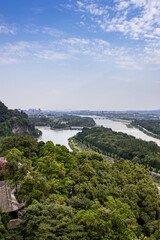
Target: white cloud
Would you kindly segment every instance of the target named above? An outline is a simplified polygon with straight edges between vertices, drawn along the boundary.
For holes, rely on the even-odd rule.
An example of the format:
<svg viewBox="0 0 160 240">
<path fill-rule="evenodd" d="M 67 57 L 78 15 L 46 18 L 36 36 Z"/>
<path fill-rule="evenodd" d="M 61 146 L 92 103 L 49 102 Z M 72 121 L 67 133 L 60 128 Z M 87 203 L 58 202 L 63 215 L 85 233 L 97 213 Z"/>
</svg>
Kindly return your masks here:
<svg viewBox="0 0 160 240">
<path fill-rule="evenodd" d="M 118 58 L 117 56 L 116 62 L 117 66 L 118 64 L 120 68 L 131 70 L 141 70 L 143 69 L 143 65 L 140 65 L 138 61 L 131 56 L 119 56 Z"/>
<path fill-rule="evenodd" d="M 90 3 L 87 1 L 83 2 L 81 1 L 77 1 L 77 6 L 79 11 L 83 12 L 87 12 L 91 14 L 92 15 L 97 16 L 101 16 L 107 12 L 108 7 L 104 8 L 106 7 L 98 7 L 100 6 L 96 3 L 90 2 Z"/>
<path fill-rule="evenodd" d="M 146 66 L 151 64 L 156 66 L 160 64 L 160 43 L 156 41 L 147 40 L 145 49 L 138 48 L 133 50 L 131 48 L 119 47 L 114 47 L 109 43 L 101 39 L 97 39 L 73 38 L 66 38 L 53 41 L 45 42 L 18 42 L 10 44 L 10 43 L 4 45 L 0 47 L 0 64 L 9 64 L 29 60 L 34 62 L 37 59 L 48 61 L 62 61 L 62 63 L 68 59 L 76 60 L 86 58 L 90 61 L 101 62 L 109 62 L 120 68 L 129 69 L 134 70 L 132 69 L 141 70 Z"/>
<path fill-rule="evenodd" d="M 17 61 L 25 61 L 28 58 L 33 60 L 36 58 L 47 60 L 63 60 L 73 58 L 71 59 L 76 59 L 80 58 L 84 56 L 90 57 L 94 61 L 99 61 L 110 56 L 116 56 L 116 54 L 120 55 L 120 52 L 117 52 L 117 49 L 112 49 L 107 41 L 99 39 L 95 39 L 91 40 L 82 38 L 70 38 L 66 39 L 63 39 L 46 43 L 30 42 L 17 42 L 12 44 L 10 43 L 6 44 L 0 48 L 0 55 L 3 60 L 7 63 L 8 58 L 8 63 L 12 63 L 11 59 L 17 59 Z M 1 59 L 1 64 L 3 62 Z"/>
<path fill-rule="evenodd" d="M 7 64 L 16 63 L 22 61 L 24 61 L 27 57 L 32 56 L 32 54 L 36 49 L 38 50 L 40 46 L 39 45 L 39 44 L 34 42 L 30 43 L 31 42 L 27 42 L 19 41 L 21 42 L 11 43 L 6 43 L 5 45 L 1 46 L 0 47 L 0 54 L 1 58 L 0 63 L 3 64 Z"/>
<path fill-rule="evenodd" d="M 62 60 L 69 59 L 70 57 L 69 55 L 62 53 L 57 52 L 50 50 L 44 50 L 42 51 L 41 51 L 37 53 L 34 54 L 34 56 L 45 60 Z"/>
<path fill-rule="evenodd" d="M 147 0 L 131 0 L 131 3 L 135 5 L 137 7 L 142 7 L 146 5 L 147 4 Z"/>
<path fill-rule="evenodd" d="M 0 27 L 0 34 L 12 34 L 13 35 L 17 32 L 17 28 L 13 26 L 9 26 L 4 24 L 1 24 Z"/>
<path fill-rule="evenodd" d="M 129 7 L 130 3 L 129 1 L 122 1 L 118 3 L 116 7 L 117 10 L 123 10 Z"/>
<path fill-rule="evenodd" d="M 107 5 L 107 0 L 105 4 L 97 0 L 91 1 L 77 1 L 76 11 L 82 11 L 84 16 L 86 13 L 86 17 L 90 17 L 90 20 L 96 23 L 102 29 L 107 32 L 120 32 L 129 37 L 135 39 L 144 39 L 152 36 L 156 38 L 159 33 L 160 23 L 159 19 L 160 19 L 160 0 L 123 0 L 119 1 L 115 0 L 113 5 Z"/>
</svg>

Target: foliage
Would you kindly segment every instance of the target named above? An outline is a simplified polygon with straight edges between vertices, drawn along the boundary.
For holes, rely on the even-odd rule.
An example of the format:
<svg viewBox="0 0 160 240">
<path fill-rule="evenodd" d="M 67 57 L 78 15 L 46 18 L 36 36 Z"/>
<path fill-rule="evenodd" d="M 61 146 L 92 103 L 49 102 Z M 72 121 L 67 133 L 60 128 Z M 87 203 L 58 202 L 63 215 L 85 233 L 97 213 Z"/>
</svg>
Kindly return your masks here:
<svg viewBox="0 0 160 240">
<path fill-rule="evenodd" d="M 52 126 L 53 122 L 49 117 L 41 116 L 31 116 L 29 117 L 31 122 L 36 126 Z"/>
<path fill-rule="evenodd" d="M 8 109 L 0 100 L 0 137 L 24 135 L 32 135 L 33 137 L 37 137 L 40 135 L 40 131 L 36 129 L 35 128 L 28 118 L 28 117 L 24 112 L 20 112 L 17 110 L 8 110 Z"/>
<path fill-rule="evenodd" d="M 92 118 L 88 117 L 83 117 L 71 115 L 63 114 L 65 115 L 59 116 L 54 116 L 54 118 L 49 116 L 45 117 L 46 116 L 35 116 L 30 117 L 31 122 L 36 126 L 49 126 L 55 128 L 66 128 L 74 126 L 81 127 L 91 127 L 95 126 L 95 122 Z"/>
<path fill-rule="evenodd" d="M 86 150 L 86 146 L 77 141 L 74 137 L 72 137 L 68 139 L 68 142 L 71 149 L 75 152 L 81 152 Z"/>
<path fill-rule="evenodd" d="M 1 160 L 0 158 L 0 180 L 4 180 L 4 178 L 5 168 L 4 168 L 6 164 L 6 161 L 5 160 Z"/>
<path fill-rule="evenodd" d="M 83 129 L 83 131 L 77 134 L 75 137 L 77 140 L 85 144 L 89 147 L 96 151 L 112 157 L 118 158 L 122 158 L 130 160 L 136 163 L 139 163 L 145 165 L 148 169 L 152 170 L 157 171 L 160 169 L 160 148 L 156 143 L 152 142 L 147 142 L 140 139 L 136 139 L 135 137 L 119 132 L 115 132 L 110 129 L 102 127 L 95 127 L 97 128 L 89 129 Z"/>
<path fill-rule="evenodd" d="M 91 127 L 95 126 L 95 121 L 91 118 L 87 117 L 83 117 L 70 115 L 63 115 L 62 117 L 58 117 L 58 120 L 52 123 L 52 127 L 55 128 L 65 128 L 74 126 L 77 127 Z"/>
<path fill-rule="evenodd" d="M 19 226 L 18 231 L 18 235 L 24 236 L 21 238 L 26 240 L 34 239 L 45 239 L 68 240 L 72 239 L 95 240 L 104 240 L 117 239 L 121 240 L 125 239 L 127 240 L 132 239 L 136 239 L 136 236 L 134 232 L 135 226 L 135 221 L 134 216 L 127 204 L 123 204 L 118 200 L 114 200 L 111 196 L 105 204 L 105 207 L 101 206 L 100 203 L 96 202 L 92 205 L 91 209 L 87 210 L 88 211 L 82 210 L 76 212 L 69 206 L 57 204 L 48 199 L 39 203 L 35 202 L 26 209 L 23 214 L 23 219 Z"/>
<path fill-rule="evenodd" d="M 74 213 L 71 207 L 66 207 L 68 206 L 56 204 L 48 200 L 45 201 L 42 201 L 39 203 L 36 202 L 29 206 L 24 212 L 23 216 L 23 220 L 20 224 L 18 230 L 18 234 L 23 237 L 22 238 L 22 239 L 29 240 L 45 240 L 53 239 L 60 240 L 81 239 L 85 240 L 85 234 L 82 230 L 84 229 L 76 223 L 75 223 L 74 219 L 75 219 Z"/>
<path fill-rule="evenodd" d="M 11 137 L 7 137 L 2 140 L 0 148 L 0 154 L 1 156 L 5 156 L 9 150 L 13 149 L 11 148 L 16 148 L 23 153 L 23 156 L 32 160 L 33 159 L 36 157 L 37 157 L 38 151 L 38 145 L 41 143 L 38 143 L 36 139 L 34 139 L 30 136 L 20 136 L 16 137 L 15 136 Z"/>
<path fill-rule="evenodd" d="M 2 160 L 0 160 L 0 170 L 3 170 L 6 163 L 6 161 Z"/>
<path fill-rule="evenodd" d="M 149 172 L 142 166 L 123 159 L 115 160 L 113 164 L 109 163 L 104 156 L 93 152 L 84 152 L 76 154 L 70 151 L 64 146 L 55 145 L 50 141 L 46 143 L 36 141 L 26 137 L 14 139 L 11 137 L 3 142 L 4 152 L 7 152 L 6 175 L 7 179 L 11 179 L 14 184 L 18 183 L 17 194 L 19 200 L 27 201 L 21 222 L 18 228 L 14 233 L 14 239 L 18 240 L 43 239 L 69 240 L 73 239 L 92 240 L 122 240 L 145 239 L 146 236 L 154 240 L 157 235 L 157 222 L 159 207 L 159 197 L 157 188 L 152 181 Z M 14 141 L 17 148 L 12 148 Z M 149 148 L 150 153 L 152 148 Z"/>
<path fill-rule="evenodd" d="M 9 217 L 8 213 L 2 214 L 2 210 L 0 208 L 0 238 L 1 240 L 5 240 L 8 234 L 8 229 L 9 231 L 8 227 L 8 223 L 10 218 Z"/>
<path fill-rule="evenodd" d="M 15 148 L 14 148 L 10 150 L 6 156 L 6 159 L 7 161 L 4 168 L 5 168 L 5 175 L 6 179 L 11 180 L 11 182 L 17 186 L 17 184 L 21 182 L 25 177 L 27 173 L 31 170 L 31 166 L 32 162 L 31 161 L 24 157 L 22 152 Z"/>
<path fill-rule="evenodd" d="M 133 214 L 128 205 L 123 203 L 117 199 L 115 199 L 112 197 L 108 197 L 108 201 L 106 202 L 105 202 L 104 206 L 100 205 L 99 202 L 95 202 L 91 207 L 90 209 L 86 210 L 80 210 L 77 214 L 78 223 L 83 225 L 86 233 L 87 233 L 87 235 L 86 239 L 99 240 L 110 240 L 114 239 L 117 240 L 117 239 L 121 240 L 125 239 L 128 240 L 137 239 L 135 234 L 134 231 L 136 227 L 136 222 Z"/>
<path fill-rule="evenodd" d="M 99 155 L 94 153 L 89 152 L 85 153 L 78 154 L 78 163 L 77 167 L 70 172 L 71 179 L 75 182 L 72 186 L 72 193 L 69 201 L 71 206 L 78 210 L 82 209 L 86 210 L 90 208 L 96 198 L 103 206 L 110 196 L 117 198 L 122 202 L 128 204 L 133 212 L 137 220 L 138 226 L 137 232 L 138 236 L 141 232 L 143 232 L 148 235 L 152 234 L 155 230 L 156 226 L 155 221 L 158 212 L 159 200 L 158 194 L 157 187 L 153 184 L 149 174 L 144 168 L 137 164 L 135 165 L 129 161 L 121 160 L 115 161 L 114 165 L 110 165 L 103 157 Z"/>
<path fill-rule="evenodd" d="M 21 185 L 18 193 L 19 197 L 20 200 L 24 199 L 26 200 L 26 204 L 27 206 L 33 202 L 33 200 L 37 200 L 37 201 L 41 199 L 45 199 L 47 196 L 48 198 L 50 186 L 49 185 L 47 182 L 46 178 L 44 176 L 37 172 L 31 171 L 25 178 Z"/>
<path fill-rule="evenodd" d="M 95 122 L 92 118 L 88 117 L 84 117 L 69 115 L 64 115 L 62 119 L 63 121 L 67 121 L 69 126 L 78 126 L 87 127 L 91 127 L 95 126 Z"/>
<path fill-rule="evenodd" d="M 148 120 L 134 120 L 132 123 L 132 125 L 137 127 L 138 126 L 139 126 L 156 135 L 160 137 L 160 120 L 152 120 L 146 119 Z"/>
</svg>

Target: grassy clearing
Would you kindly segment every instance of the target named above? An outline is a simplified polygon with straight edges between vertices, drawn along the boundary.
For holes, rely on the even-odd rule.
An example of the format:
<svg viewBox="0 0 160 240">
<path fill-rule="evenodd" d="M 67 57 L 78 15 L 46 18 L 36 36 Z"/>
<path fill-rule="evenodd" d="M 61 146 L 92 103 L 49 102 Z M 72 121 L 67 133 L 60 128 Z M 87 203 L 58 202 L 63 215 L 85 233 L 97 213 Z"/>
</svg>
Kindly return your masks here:
<svg viewBox="0 0 160 240">
<path fill-rule="evenodd" d="M 71 149 L 75 152 L 81 152 L 86 150 L 86 148 L 80 143 L 75 139 L 73 138 L 71 138 L 67 141 L 69 141 L 69 145 Z"/>
</svg>

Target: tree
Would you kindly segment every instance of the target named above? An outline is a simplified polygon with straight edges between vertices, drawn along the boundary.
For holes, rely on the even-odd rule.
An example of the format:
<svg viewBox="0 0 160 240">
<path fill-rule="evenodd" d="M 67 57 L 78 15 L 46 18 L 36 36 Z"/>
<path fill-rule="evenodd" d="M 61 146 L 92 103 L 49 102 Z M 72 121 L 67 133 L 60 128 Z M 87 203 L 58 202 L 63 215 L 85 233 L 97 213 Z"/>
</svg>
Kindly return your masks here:
<svg viewBox="0 0 160 240">
<path fill-rule="evenodd" d="M 75 222 L 75 216 L 74 212 L 71 207 L 69 207 L 62 205 L 56 204 L 49 200 L 44 200 L 46 201 L 42 201 L 39 203 L 35 202 L 27 208 L 25 210 L 23 214 L 22 222 L 20 224 L 17 230 L 18 230 L 18 235 L 22 237 L 22 240 L 45 240 L 70 240 L 72 239 L 77 240 L 81 239 L 82 240 L 86 240 L 85 235 L 86 236 L 85 232 L 83 231 L 83 227 Z"/>
<path fill-rule="evenodd" d="M 2 143 L 0 151 L 1 155 L 5 156 L 8 152 L 10 150 L 13 148 L 17 148 L 19 151 L 23 152 L 23 156 L 30 159 L 30 160 L 34 160 L 37 156 L 38 150 L 38 143 L 36 139 L 34 139 L 30 136 L 20 136 L 18 137 L 7 137 L 2 140 Z"/>
<path fill-rule="evenodd" d="M 86 239 L 99 240 L 130 240 L 137 239 L 136 236 L 135 232 L 136 224 L 136 220 L 133 213 L 128 205 L 123 203 L 117 199 L 115 199 L 112 197 L 108 197 L 108 201 L 105 204 L 105 206 L 99 205 L 101 204 L 97 201 L 93 204 L 91 208 L 87 210 L 80 210 L 77 214 L 76 219 L 80 225 L 81 224 L 82 224 L 87 235 Z"/>
<path fill-rule="evenodd" d="M 8 233 L 9 229 L 8 228 L 8 223 L 10 218 L 9 217 L 8 213 L 2 214 L 2 210 L 0 208 L 0 239 L 2 240 L 6 240 Z"/>
<path fill-rule="evenodd" d="M 7 161 L 4 168 L 5 168 L 5 177 L 13 183 L 16 187 L 17 190 L 17 184 L 21 182 L 25 177 L 27 174 L 31 169 L 31 161 L 24 157 L 22 152 L 15 148 L 14 148 L 10 150 L 6 156 Z"/>
<path fill-rule="evenodd" d="M 25 199 L 26 201 L 26 206 L 27 206 L 33 202 L 33 200 L 35 200 L 39 201 L 42 199 L 46 199 L 44 198 L 48 197 L 50 188 L 49 184 L 47 182 L 46 178 L 39 173 L 34 171 L 31 171 L 23 181 L 21 184 L 18 194 L 20 199 Z"/>
</svg>

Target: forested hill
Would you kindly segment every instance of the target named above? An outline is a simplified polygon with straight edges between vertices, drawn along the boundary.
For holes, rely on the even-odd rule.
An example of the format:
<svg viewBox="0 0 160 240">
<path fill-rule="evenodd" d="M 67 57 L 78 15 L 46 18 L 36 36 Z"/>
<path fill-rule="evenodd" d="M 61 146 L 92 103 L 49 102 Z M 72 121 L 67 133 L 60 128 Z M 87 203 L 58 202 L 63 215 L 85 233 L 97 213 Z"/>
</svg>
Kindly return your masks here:
<svg viewBox="0 0 160 240">
<path fill-rule="evenodd" d="M 155 171 L 159 171 L 160 169 L 160 148 L 156 143 L 152 142 L 147 142 L 140 139 L 136 139 L 135 137 L 119 132 L 115 132 L 108 128 L 100 127 L 96 127 L 92 129 L 83 129 L 83 131 L 79 133 L 75 136 L 76 139 L 81 142 L 88 146 L 90 148 L 96 151 L 112 157 L 115 158 L 122 158 L 130 160 L 135 163 L 143 164 L 144 165 L 150 170 Z"/>
<path fill-rule="evenodd" d="M 40 134 L 39 130 L 35 129 L 34 125 L 32 124 L 28 118 L 28 117 L 24 112 L 20 112 L 17 110 L 9 110 L 0 100 L 0 137 L 12 136 L 25 135 L 30 135 L 34 137 L 38 137 Z"/>
<path fill-rule="evenodd" d="M 96 124 L 94 120 L 92 118 L 88 117 L 83 117 L 72 115 L 64 114 L 62 115 L 53 115 L 53 116 L 48 115 L 47 117 L 45 116 L 30 116 L 30 119 L 32 123 L 36 126 L 45 126 L 47 125 L 54 129 L 57 128 L 57 129 L 73 127 L 94 127 Z"/>
<path fill-rule="evenodd" d="M 84 152 L 77 154 L 70 152 L 65 146 L 55 145 L 50 141 L 46 143 L 37 141 L 29 136 L 21 136 L 17 137 L 8 137 L 3 139 L 0 148 L 0 155 L 6 158 L 7 162 L 3 169 L 1 180 L 11 181 L 12 186 L 18 186 L 16 195 L 21 202 L 26 202 L 19 226 L 13 231 L 8 232 L 8 236 L 4 236 L 5 231 L 4 226 L 7 221 L 0 221 L 0 225 L 2 234 L 0 239 L 13 240 L 47 240 L 51 239 L 56 240 L 151 240 L 158 239 L 158 223 L 159 201 L 158 189 L 152 181 L 148 172 L 141 166 L 122 159 L 116 160 L 111 165 L 102 155 L 92 152 Z M 0 219 L 3 217 L 0 210 Z"/>
</svg>

